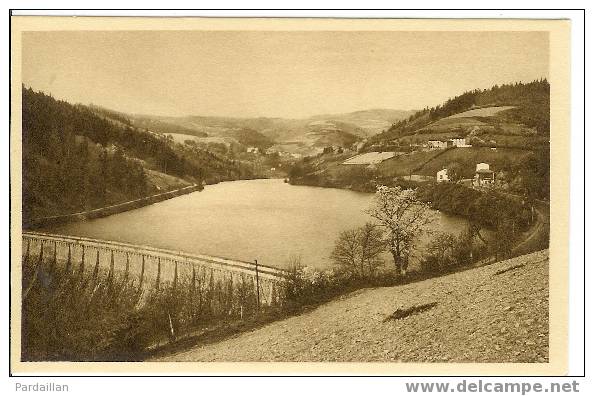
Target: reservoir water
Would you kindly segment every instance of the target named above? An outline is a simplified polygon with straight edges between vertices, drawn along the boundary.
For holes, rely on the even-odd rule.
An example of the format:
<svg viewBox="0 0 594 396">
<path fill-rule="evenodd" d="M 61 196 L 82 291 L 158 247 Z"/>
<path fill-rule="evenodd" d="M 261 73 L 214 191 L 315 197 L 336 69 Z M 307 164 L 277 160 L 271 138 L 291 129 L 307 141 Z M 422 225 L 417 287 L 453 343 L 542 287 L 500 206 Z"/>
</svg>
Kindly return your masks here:
<svg viewBox="0 0 594 396">
<path fill-rule="evenodd" d="M 130 211 L 98 219 L 70 223 L 46 228 L 41 231 L 61 234 L 117 241 L 250 261 L 257 259 L 259 263 L 279 267 L 287 267 L 290 257 L 300 257 L 303 265 L 322 268 L 332 265 L 329 257 L 339 232 L 362 225 L 371 219 L 364 211 L 372 202 L 373 194 L 355 192 L 346 190 L 290 185 L 278 179 L 225 182 L 207 186 L 203 190 Z M 439 213 L 433 228 L 458 234 L 465 226 L 464 219 Z"/>
</svg>

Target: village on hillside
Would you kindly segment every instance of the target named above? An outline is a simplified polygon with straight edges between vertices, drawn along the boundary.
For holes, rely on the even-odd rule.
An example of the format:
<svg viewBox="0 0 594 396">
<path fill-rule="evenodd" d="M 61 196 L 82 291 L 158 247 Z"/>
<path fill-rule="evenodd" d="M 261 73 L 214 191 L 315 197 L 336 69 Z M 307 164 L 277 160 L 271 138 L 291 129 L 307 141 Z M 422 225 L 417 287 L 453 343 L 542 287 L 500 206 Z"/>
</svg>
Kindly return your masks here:
<svg viewBox="0 0 594 396">
<path fill-rule="evenodd" d="M 444 168 L 436 172 L 434 179 L 429 176 L 414 174 L 408 175 L 408 180 L 425 181 L 433 180 L 439 183 L 444 182 L 455 182 L 474 187 L 504 188 L 505 184 L 505 172 L 499 171 L 499 177 L 496 177 L 496 171 L 490 168 L 488 163 L 481 162 L 476 164 L 474 178 L 461 178 L 459 174 L 460 169 L 452 169 Z M 349 158 L 342 163 L 344 165 L 367 165 L 367 169 L 373 170 L 377 169 L 377 165 L 384 161 L 405 153 L 389 152 L 367 152 L 369 153 L 359 154 Z M 421 146 L 426 150 L 434 150 L 442 148 L 467 148 L 472 146 L 466 144 L 465 138 L 454 138 L 446 141 L 432 140 L 426 145 Z M 496 151 L 496 148 L 491 149 Z"/>
</svg>

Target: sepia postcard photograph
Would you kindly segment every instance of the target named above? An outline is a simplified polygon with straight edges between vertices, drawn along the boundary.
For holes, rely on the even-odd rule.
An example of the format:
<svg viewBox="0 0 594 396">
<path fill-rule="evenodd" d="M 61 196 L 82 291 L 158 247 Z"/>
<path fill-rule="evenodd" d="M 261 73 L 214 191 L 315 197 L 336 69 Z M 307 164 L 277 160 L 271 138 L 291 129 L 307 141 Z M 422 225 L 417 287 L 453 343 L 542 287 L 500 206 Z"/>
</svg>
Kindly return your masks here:
<svg viewBox="0 0 594 396">
<path fill-rule="evenodd" d="M 415 19 L 183 18 L 11 16 L 11 365 L 17 372 L 71 372 L 262 373 L 439 374 L 564 375 L 567 369 L 568 280 L 570 25 L 568 20 L 508 19 Z"/>
</svg>

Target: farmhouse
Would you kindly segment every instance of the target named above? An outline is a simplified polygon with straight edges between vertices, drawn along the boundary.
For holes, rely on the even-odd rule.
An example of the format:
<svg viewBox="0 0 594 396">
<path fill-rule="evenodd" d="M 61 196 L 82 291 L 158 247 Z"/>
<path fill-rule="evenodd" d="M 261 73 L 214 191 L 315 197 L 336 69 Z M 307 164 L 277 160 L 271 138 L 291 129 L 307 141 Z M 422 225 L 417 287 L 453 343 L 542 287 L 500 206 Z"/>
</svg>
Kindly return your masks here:
<svg viewBox="0 0 594 396">
<path fill-rule="evenodd" d="M 436 149 L 443 148 L 447 148 L 448 146 L 447 141 L 439 140 L 429 140 L 428 143 L 429 148 Z"/>
<path fill-rule="evenodd" d="M 490 185 L 494 183 L 495 179 L 495 173 L 490 169 L 489 164 L 485 163 L 480 163 L 476 165 L 475 177 L 473 181 L 473 186 L 481 186 Z"/>
<path fill-rule="evenodd" d="M 488 170 L 490 169 L 490 165 L 486 163 L 478 163 L 476 166 L 476 172 L 478 172 L 480 170 Z"/>
<path fill-rule="evenodd" d="M 452 147 L 470 147 L 470 145 L 466 144 L 466 139 L 462 137 L 455 137 L 450 139 L 444 140 L 428 140 L 428 146 L 434 149 Z"/>
<path fill-rule="evenodd" d="M 445 182 L 449 181 L 448 172 L 448 170 L 447 169 L 443 169 L 439 171 L 438 171 L 436 176 L 436 180 L 438 183 L 441 182 Z"/>
<path fill-rule="evenodd" d="M 448 140 L 448 148 L 451 144 L 451 146 L 458 147 L 469 147 L 471 146 L 466 143 L 466 139 L 462 137 L 455 137 Z"/>
</svg>

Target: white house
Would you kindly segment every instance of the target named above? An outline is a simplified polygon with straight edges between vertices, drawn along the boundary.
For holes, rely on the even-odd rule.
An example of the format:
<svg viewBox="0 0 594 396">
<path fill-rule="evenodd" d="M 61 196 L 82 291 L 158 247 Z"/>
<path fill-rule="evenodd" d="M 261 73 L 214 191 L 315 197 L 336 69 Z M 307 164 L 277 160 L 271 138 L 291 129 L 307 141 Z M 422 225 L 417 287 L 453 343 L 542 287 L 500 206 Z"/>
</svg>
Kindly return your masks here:
<svg viewBox="0 0 594 396">
<path fill-rule="evenodd" d="M 437 149 L 440 148 L 447 148 L 448 144 L 447 145 L 447 141 L 437 140 L 429 140 L 428 142 L 428 146 L 431 148 Z"/>
<path fill-rule="evenodd" d="M 248 147 L 247 150 L 248 153 L 258 153 L 259 151 L 260 150 L 256 147 Z"/>
<path fill-rule="evenodd" d="M 476 165 L 476 172 L 478 172 L 480 170 L 489 170 L 490 168 L 489 164 L 485 163 L 479 163 L 477 164 Z"/>
<path fill-rule="evenodd" d="M 448 170 L 444 168 L 444 169 L 441 170 L 437 172 L 436 179 L 437 182 L 445 182 L 449 181 L 448 172 Z"/>
<path fill-rule="evenodd" d="M 489 164 L 485 163 L 478 163 L 476 167 L 475 177 L 473 181 L 473 185 L 478 186 L 492 185 L 495 181 L 495 173 L 489 169 Z"/>
<path fill-rule="evenodd" d="M 451 145 L 455 147 L 469 147 L 471 146 L 466 143 L 466 138 L 459 137 L 455 137 L 453 138 L 448 140 L 448 143 L 451 142 Z"/>
<path fill-rule="evenodd" d="M 450 139 L 444 140 L 428 140 L 428 147 L 436 149 L 440 148 L 455 147 L 470 147 L 470 145 L 466 144 L 466 138 L 459 137 L 455 137 Z"/>
</svg>

